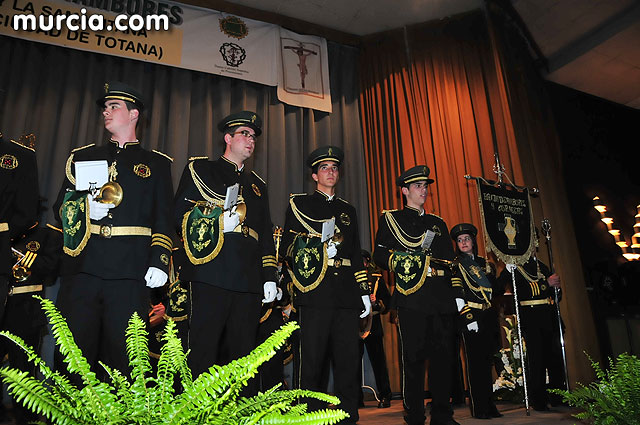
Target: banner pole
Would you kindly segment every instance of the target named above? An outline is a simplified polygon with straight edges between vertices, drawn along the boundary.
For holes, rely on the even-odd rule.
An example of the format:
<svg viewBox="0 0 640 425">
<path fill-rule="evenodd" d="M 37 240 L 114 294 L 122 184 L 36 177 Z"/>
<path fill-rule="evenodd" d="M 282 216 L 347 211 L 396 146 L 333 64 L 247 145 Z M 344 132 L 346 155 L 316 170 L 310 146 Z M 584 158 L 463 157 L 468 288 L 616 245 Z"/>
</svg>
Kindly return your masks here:
<svg viewBox="0 0 640 425">
<path fill-rule="evenodd" d="M 523 381 L 526 415 L 530 417 L 530 411 L 528 393 L 528 388 L 526 376 L 526 370 L 521 327 L 519 304 L 517 292 L 517 287 L 515 278 L 515 274 L 516 264 L 507 264 L 507 270 L 511 273 L 515 307 L 517 325 L 517 329 L 519 345 L 519 350 L 521 362 Z"/>
<path fill-rule="evenodd" d="M 565 342 L 562 326 L 562 322 L 559 305 L 559 288 L 554 288 L 555 303 L 561 348 L 566 391 L 570 392 L 566 353 Z M 545 218 L 542 221 L 541 227 L 546 239 L 551 272 L 555 274 L 555 269 L 551 241 L 551 224 L 549 220 Z"/>
</svg>

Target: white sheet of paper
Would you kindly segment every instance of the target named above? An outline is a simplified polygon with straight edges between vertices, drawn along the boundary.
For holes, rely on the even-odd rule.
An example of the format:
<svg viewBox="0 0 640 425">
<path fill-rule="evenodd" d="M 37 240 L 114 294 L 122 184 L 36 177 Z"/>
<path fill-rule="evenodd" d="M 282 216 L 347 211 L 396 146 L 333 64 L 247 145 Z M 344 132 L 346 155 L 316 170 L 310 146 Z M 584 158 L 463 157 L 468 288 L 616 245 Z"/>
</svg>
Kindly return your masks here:
<svg viewBox="0 0 640 425">
<path fill-rule="evenodd" d="M 233 185 L 228 187 L 227 190 L 225 197 L 224 210 L 227 210 L 231 208 L 237 204 L 238 200 L 239 188 L 239 184 L 237 183 Z"/>
<path fill-rule="evenodd" d="M 321 241 L 324 242 L 333 237 L 335 233 L 335 217 L 333 217 L 333 218 L 329 220 L 324 222 L 322 228 L 322 232 Z"/>
<path fill-rule="evenodd" d="M 99 190 L 103 185 L 109 181 L 108 168 L 108 164 L 106 160 L 95 160 L 93 161 L 81 161 L 75 162 L 75 166 L 76 190 L 81 191 L 88 191 L 92 185 Z"/>
</svg>

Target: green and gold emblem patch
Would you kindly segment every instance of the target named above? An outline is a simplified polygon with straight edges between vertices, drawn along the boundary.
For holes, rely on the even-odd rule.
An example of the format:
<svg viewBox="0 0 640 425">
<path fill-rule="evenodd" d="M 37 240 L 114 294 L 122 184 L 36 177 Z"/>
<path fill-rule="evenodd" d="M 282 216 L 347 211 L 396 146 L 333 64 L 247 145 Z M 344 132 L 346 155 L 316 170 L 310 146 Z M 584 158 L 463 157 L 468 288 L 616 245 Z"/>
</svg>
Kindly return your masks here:
<svg viewBox="0 0 640 425">
<path fill-rule="evenodd" d="M 223 211 L 220 207 L 216 207 L 208 214 L 204 214 L 199 206 L 195 206 L 191 211 L 185 213 L 182 224 L 182 233 L 184 241 L 184 247 L 187 255 L 192 264 L 197 265 L 206 263 L 214 259 L 218 254 L 223 245 L 222 216 Z"/>
<path fill-rule="evenodd" d="M 399 292 L 404 295 L 409 295 L 420 289 L 424 283 L 428 274 L 430 258 L 425 252 L 410 253 L 397 251 L 393 253 L 389 260 L 390 269 L 395 273 L 396 279 L 396 287 Z"/>
<path fill-rule="evenodd" d="M 289 271 L 294 284 L 301 292 L 306 293 L 316 288 L 323 279 L 327 269 L 328 261 L 326 246 L 318 237 L 309 237 L 298 235 L 295 239 L 293 245 L 292 258 L 293 262 L 292 267 Z"/>
<path fill-rule="evenodd" d="M 65 194 L 59 213 L 62 222 L 63 232 L 63 250 L 66 254 L 74 257 L 79 255 L 87 244 L 91 234 L 89 226 L 90 221 L 89 212 L 89 205 L 86 193 L 82 193 L 74 191 L 70 191 Z"/>
</svg>

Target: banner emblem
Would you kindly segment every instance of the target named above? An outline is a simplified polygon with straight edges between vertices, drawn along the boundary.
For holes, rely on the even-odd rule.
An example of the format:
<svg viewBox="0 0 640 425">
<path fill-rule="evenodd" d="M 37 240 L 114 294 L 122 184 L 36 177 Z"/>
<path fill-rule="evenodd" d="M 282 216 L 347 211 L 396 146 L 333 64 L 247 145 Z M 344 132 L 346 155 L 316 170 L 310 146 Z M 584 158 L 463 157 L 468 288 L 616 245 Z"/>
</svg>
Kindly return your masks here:
<svg viewBox="0 0 640 425">
<path fill-rule="evenodd" d="M 245 22 L 241 19 L 235 16 L 229 16 L 225 18 L 219 19 L 220 29 L 223 33 L 230 37 L 240 40 L 248 35 L 248 28 Z"/>
<path fill-rule="evenodd" d="M 209 214 L 205 214 L 201 211 L 200 206 L 196 206 L 190 211 L 185 213 L 182 224 L 182 231 L 185 251 L 192 264 L 197 265 L 204 264 L 212 260 L 217 256 L 223 245 L 222 218 L 222 209 L 216 206 Z"/>
<path fill-rule="evenodd" d="M 320 283 L 324 277 L 328 264 L 328 260 L 326 250 L 326 245 L 317 237 L 308 238 L 303 236 L 297 235 L 294 241 L 293 248 L 293 264 L 289 272 L 292 278 L 293 283 L 301 292 L 306 293 L 316 288 Z"/>
<path fill-rule="evenodd" d="M 404 295 L 409 295 L 419 290 L 424 283 L 428 274 L 430 259 L 425 252 L 408 253 L 398 251 L 393 254 L 390 259 L 390 270 L 394 272 L 396 277 L 396 287 L 399 292 Z"/>
<path fill-rule="evenodd" d="M 223 58 L 228 66 L 237 67 L 243 63 L 246 58 L 246 51 L 240 46 L 236 44 L 232 43 L 223 43 L 219 50 Z"/>
</svg>

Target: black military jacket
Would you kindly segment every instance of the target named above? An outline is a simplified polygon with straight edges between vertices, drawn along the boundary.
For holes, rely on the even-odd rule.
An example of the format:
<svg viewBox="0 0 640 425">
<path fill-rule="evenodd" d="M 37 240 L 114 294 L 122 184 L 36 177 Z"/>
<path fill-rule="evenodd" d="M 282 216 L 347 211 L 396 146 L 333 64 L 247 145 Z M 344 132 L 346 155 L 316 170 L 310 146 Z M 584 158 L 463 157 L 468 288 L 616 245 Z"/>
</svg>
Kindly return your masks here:
<svg viewBox="0 0 640 425">
<path fill-rule="evenodd" d="M 187 260 L 181 266 L 181 280 L 202 282 L 237 292 L 263 293 L 263 283 L 267 281 L 277 282 L 277 267 L 268 199 L 267 185 L 256 173 L 245 169 L 238 170 L 237 165 L 223 156 L 215 161 L 208 161 L 204 158 L 192 160 L 185 168 L 175 198 L 175 224 L 180 234 L 184 215 L 192 210 L 194 204 L 190 201 L 206 201 L 208 196 L 207 191 L 211 191 L 223 201 L 227 188 L 239 182 L 246 207 L 246 216 L 243 224 L 258 235 L 258 241 L 250 235 L 239 232 L 231 232 L 225 233 L 222 247 L 217 255 L 210 261 L 196 266 Z M 196 182 L 204 187 L 197 187 Z"/>
<path fill-rule="evenodd" d="M 100 234 L 92 234 L 83 250 L 76 256 L 62 254 L 61 275 L 69 275 L 81 272 L 97 276 L 104 279 L 143 279 L 149 267 L 153 266 L 168 273 L 172 244 L 173 229 L 171 211 L 173 193 L 171 175 L 171 158 L 162 153 L 143 149 L 138 142 L 129 142 L 121 149 L 116 141 L 109 141 L 106 145 L 100 146 L 90 145 L 73 150 L 66 164 L 66 176 L 53 209 L 58 228 L 62 229 L 60 214 L 60 210 L 66 191 L 75 189 L 75 162 L 90 160 L 106 160 L 110 166 L 116 160 L 117 176 L 115 180 L 123 187 L 123 198 L 120 205 L 110 210 L 110 215 L 98 221 L 90 221 L 108 234 L 105 228 L 111 226 L 113 230 L 123 225 L 152 234 L 150 236 L 130 235 L 105 237 Z"/>
<path fill-rule="evenodd" d="M 409 295 L 403 295 L 397 290 L 393 292 L 392 306 L 408 308 L 422 311 L 428 314 L 455 313 L 457 311 L 454 299 L 455 295 L 451 283 L 451 272 L 444 267 L 432 264 L 433 268 L 445 271 L 443 276 L 427 277 L 423 285 L 415 292 Z M 417 209 L 407 207 L 403 209 L 386 213 L 391 214 L 404 234 L 415 240 L 419 240 L 427 230 L 435 231 L 435 236 L 431 245 L 432 257 L 439 259 L 453 261 L 454 255 L 448 229 L 443 219 L 435 215 L 425 213 L 421 215 Z M 374 257 L 375 264 L 389 271 L 389 260 L 395 251 L 405 252 L 412 251 L 400 239 L 395 236 L 388 224 L 384 214 L 380 217 L 375 242 Z"/>
<path fill-rule="evenodd" d="M 292 195 L 290 202 L 294 203 L 298 210 L 314 220 L 326 220 L 335 217 L 337 227 L 345 239 L 337 246 L 337 253 L 334 259 L 350 259 L 351 266 L 328 267 L 323 280 L 314 290 L 304 293 L 294 286 L 294 306 L 306 305 L 330 308 L 345 308 L 362 310 L 363 306 L 361 296 L 369 294 L 365 270 L 362 258 L 356 210 L 346 201 L 335 196 L 332 200 L 325 194 L 317 190 L 312 194 Z M 296 217 L 290 204 L 287 210 L 282 245 L 287 253 L 291 253 L 292 247 L 296 234 L 292 232 L 307 233 L 309 232 Z M 322 230 L 322 223 L 310 221 L 306 224 L 311 225 L 316 233 L 321 234 Z M 288 256 L 289 266 L 292 258 Z"/>
<path fill-rule="evenodd" d="M 12 141 L 5 141 L 0 134 L 0 275 L 9 275 L 13 264 L 10 248 L 11 242 L 20 236 L 37 222 L 39 191 L 38 184 L 38 176 L 35 153 L 32 149 Z"/>
<path fill-rule="evenodd" d="M 485 258 L 477 255 L 472 259 L 480 270 L 479 273 L 486 277 L 491 287 L 487 288 L 478 283 L 478 276 L 474 275 L 474 271 L 464 272 L 460 269 L 461 265 L 456 263 L 452 280 L 452 284 L 456 293 L 456 298 L 460 298 L 465 301 L 465 305 L 459 313 L 465 325 L 478 320 L 478 314 L 491 305 L 491 301 L 494 293 L 501 294 L 504 290 L 498 283 L 494 271 L 488 264 Z M 455 258 L 459 261 L 460 255 L 466 254 L 461 254 Z"/>
<path fill-rule="evenodd" d="M 533 255 L 525 264 L 516 268 L 515 273 L 515 277 L 518 299 L 520 302 L 530 300 L 542 300 L 551 298 L 555 300 L 555 291 L 553 287 L 548 284 L 547 279 L 552 274 L 548 267 L 543 263 L 537 260 Z M 501 273 L 498 279 L 498 285 L 503 288 L 512 283 L 512 277 L 510 272 L 505 268 Z M 547 307 L 555 309 L 550 303 Z M 561 291 L 558 296 L 561 298 Z M 538 308 L 544 306 L 534 306 Z"/>
<path fill-rule="evenodd" d="M 12 274 L 9 280 L 9 296 L 7 304 L 11 304 L 11 308 L 7 308 L 5 322 L 11 321 L 10 329 L 25 329 L 46 324 L 46 319 L 38 301 L 31 297 L 36 294 L 44 297 L 44 288 L 54 283 L 58 275 L 58 271 L 61 254 L 60 245 L 61 233 L 56 229 L 35 226 L 13 244 L 13 247 L 25 255 L 20 265 L 28 271 L 26 279 L 19 281 Z"/>
</svg>

